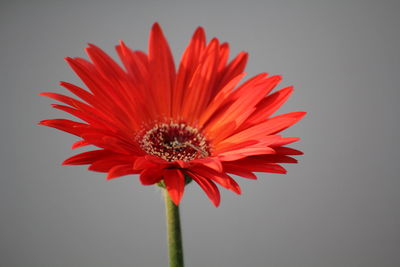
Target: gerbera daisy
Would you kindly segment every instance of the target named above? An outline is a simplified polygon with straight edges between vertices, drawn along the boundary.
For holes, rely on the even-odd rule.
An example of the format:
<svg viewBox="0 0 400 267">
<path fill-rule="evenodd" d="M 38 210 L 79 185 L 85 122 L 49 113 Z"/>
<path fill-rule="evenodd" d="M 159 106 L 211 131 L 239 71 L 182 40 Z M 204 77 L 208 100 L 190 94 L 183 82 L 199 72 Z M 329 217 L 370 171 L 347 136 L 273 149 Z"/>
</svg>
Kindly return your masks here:
<svg viewBox="0 0 400 267">
<path fill-rule="evenodd" d="M 237 175 L 245 178 L 256 179 L 255 172 L 286 173 L 285 169 L 278 163 L 293 163 L 297 161 L 289 155 L 301 155 L 300 151 L 285 146 L 296 141 L 298 137 L 284 137 L 278 133 L 294 124 L 304 116 L 305 112 L 296 112 L 270 117 L 287 100 L 293 90 L 292 86 L 270 93 L 281 80 L 280 76 L 270 76 L 266 73 L 259 74 L 241 83 L 248 55 L 242 52 L 229 61 L 229 45 L 215 38 L 207 43 L 204 30 L 200 27 L 196 30 L 176 69 L 169 46 L 158 23 L 151 28 L 148 53 L 130 49 L 121 41 L 116 50 L 122 62 L 122 67 L 95 45 L 89 44 L 86 50 L 91 62 L 81 58 L 66 58 L 67 62 L 84 83 L 89 91 L 67 82 L 60 83 L 81 100 L 55 93 L 40 93 L 66 105 L 54 104 L 54 108 L 62 110 L 78 118 L 81 122 L 64 119 L 43 120 L 39 123 L 79 136 L 80 140 L 73 144 L 72 149 L 92 144 L 97 149 L 72 156 L 64 161 L 65 165 L 89 165 L 89 170 L 109 173 L 107 179 L 138 173 L 143 185 L 159 184 L 165 187 L 174 203 L 179 205 L 186 185 L 192 179 L 202 188 L 215 206 L 220 204 L 220 194 L 216 184 L 240 194 L 240 187 L 230 175 Z"/>
</svg>

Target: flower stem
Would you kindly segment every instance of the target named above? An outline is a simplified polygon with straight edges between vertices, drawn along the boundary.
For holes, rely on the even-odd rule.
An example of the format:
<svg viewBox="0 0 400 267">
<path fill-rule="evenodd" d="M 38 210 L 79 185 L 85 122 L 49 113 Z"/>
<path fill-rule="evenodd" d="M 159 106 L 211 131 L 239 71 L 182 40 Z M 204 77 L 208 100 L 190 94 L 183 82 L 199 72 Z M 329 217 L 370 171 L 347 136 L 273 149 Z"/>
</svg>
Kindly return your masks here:
<svg viewBox="0 0 400 267">
<path fill-rule="evenodd" d="M 179 210 L 179 206 L 176 206 L 172 201 L 167 191 L 168 190 L 164 190 L 164 194 L 166 210 L 167 233 L 167 237 L 169 257 L 169 267 L 184 267 L 183 257 L 182 236 L 181 231 Z"/>
</svg>

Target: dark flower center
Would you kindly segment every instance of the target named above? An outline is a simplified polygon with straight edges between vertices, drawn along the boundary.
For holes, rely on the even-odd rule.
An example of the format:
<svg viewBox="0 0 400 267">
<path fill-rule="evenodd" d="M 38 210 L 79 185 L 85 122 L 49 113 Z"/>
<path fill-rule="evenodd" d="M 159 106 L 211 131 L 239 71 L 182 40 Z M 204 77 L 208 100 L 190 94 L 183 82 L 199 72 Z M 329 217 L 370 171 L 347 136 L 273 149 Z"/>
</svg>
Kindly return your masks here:
<svg viewBox="0 0 400 267">
<path fill-rule="evenodd" d="M 195 160 L 193 159 L 207 157 L 210 153 L 209 146 L 206 139 L 197 129 L 182 123 L 161 123 L 155 125 L 152 129 L 148 130 L 143 136 L 140 142 L 142 149 L 149 154 L 154 155 L 169 161 L 181 160 L 186 161 Z"/>
</svg>

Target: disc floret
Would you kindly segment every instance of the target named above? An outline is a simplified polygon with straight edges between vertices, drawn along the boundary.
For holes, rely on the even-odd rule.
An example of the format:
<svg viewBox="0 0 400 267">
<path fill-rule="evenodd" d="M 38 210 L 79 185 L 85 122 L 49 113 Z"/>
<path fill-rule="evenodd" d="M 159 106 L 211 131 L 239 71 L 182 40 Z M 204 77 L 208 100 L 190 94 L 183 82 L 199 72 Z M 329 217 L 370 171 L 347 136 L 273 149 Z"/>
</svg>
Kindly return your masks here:
<svg viewBox="0 0 400 267">
<path fill-rule="evenodd" d="M 176 123 L 173 122 L 169 123 L 159 123 L 154 125 L 150 130 L 146 131 L 141 139 L 140 144 L 143 150 L 150 155 L 154 155 L 171 162 L 177 160 L 188 161 L 209 156 L 210 154 L 209 143 L 197 128 L 188 125 L 184 123 Z"/>
</svg>

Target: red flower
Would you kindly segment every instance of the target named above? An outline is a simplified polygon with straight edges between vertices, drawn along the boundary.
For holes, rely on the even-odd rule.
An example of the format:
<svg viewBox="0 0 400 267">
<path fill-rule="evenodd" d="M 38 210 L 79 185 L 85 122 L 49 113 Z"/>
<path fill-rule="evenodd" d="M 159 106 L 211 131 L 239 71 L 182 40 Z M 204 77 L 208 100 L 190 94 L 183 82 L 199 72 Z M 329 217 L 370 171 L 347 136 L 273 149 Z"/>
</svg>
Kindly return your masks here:
<svg viewBox="0 0 400 267">
<path fill-rule="evenodd" d="M 73 144 L 72 149 L 92 144 L 100 149 L 78 154 L 64 161 L 64 165 L 80 165 L 89 164 L 89 170 L 108 173 L 107 180 L 130 174 L 140 174 L 140 182 L 145 185 L 163 183 L 174 203 L 179 204 L 184 191 L 185 183 L 189 180 L 196 181 L 216 206 L 220 204 L 220 194 L 216 183 L 240 195 L 240 186 L 227 174 L 232 174 L 256 180 L 255 172 L 286 173 L 285 169 L 277 163 L 296 163 L 290 155 L 301 155 L 300 151 L 284 146 L 300 139 L 296 137 L 284 137 L 277 134 L 297 122 L 304 116 L 305 112 L 296 112 L 270 117 L 288 98 L 294 89 L 289 87 L 270 93 L 281 80 L 281 76 L 268 76 L 265 72 L 251 78 L 240 85 L 247 59 L 247 53 L 241 52 L 232 60 L 228 62 L 229 46 L 215 38 L 206 43 L 204 31 L 201 27 L 197 29 L 184 53 L 177 70 L 168 44 L 157 22 L 151 29 L 148 54 L 130 49 L 122 42 L 115 48 L 125 68 L 121 67 L 99 48 L 90 44 L 86 51 L 92 62 L 79 58 L 65 58 L 90 91 L 66 82 L 60 84 L 82 100 L 54 93 L 40 93 L 65 104 L 52 106 L 71 114 L 84 122 L 61 119 L 44 120 L 39 123 L 79 136 L 81 140 Z"/>
</svg>

